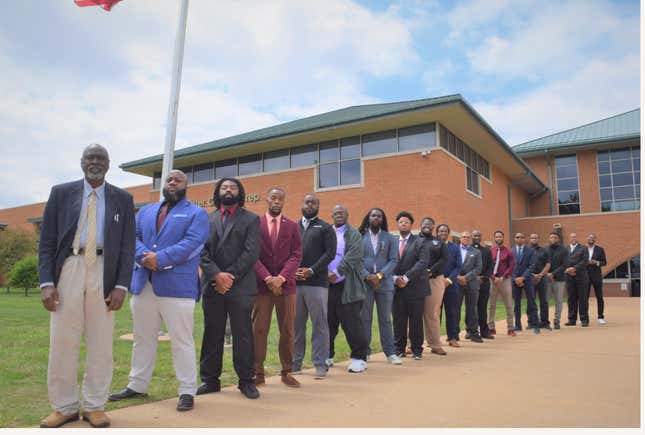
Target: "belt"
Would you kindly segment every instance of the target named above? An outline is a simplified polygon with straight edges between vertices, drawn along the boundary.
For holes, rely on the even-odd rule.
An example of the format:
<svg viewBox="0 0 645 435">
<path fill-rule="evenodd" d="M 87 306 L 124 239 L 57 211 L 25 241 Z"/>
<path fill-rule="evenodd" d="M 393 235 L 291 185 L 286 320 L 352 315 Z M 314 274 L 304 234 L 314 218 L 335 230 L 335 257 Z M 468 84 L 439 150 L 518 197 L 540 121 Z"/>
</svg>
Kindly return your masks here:
<svg viewBox="0 0 645 435">
<path fill-rule="evenodd" d="M 103 255 L 103 249 L 101 248 L 97 248 L 96 251 L 96 256 Z M 85 250 L 84 248 L 80 248 L 78 252 L 78 255 L 83 255 L 85 254 Z M 74 255 L 73 248 L 70 248 L 70 255 Z"/>
</svg>

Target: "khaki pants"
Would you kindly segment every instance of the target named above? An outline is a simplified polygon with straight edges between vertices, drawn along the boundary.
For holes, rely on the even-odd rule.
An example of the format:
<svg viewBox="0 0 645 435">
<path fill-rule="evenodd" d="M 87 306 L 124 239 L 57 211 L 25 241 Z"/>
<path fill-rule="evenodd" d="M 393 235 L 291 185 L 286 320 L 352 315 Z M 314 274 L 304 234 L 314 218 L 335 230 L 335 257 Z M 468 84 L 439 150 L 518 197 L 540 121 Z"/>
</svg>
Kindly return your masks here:
<svg viewBox="0 0 645 435">
<path fill-rule="evenodd" d="M 103 283 L 103 256 L 98 256 L 96 262 L 91 266 L 86 266 L 84 255 L 69 256 L 64 263 L 58 284 L 59 302 L 55 312 L 51 313 L 50 351 L 47 377 L 49 398 L 51 407 L 64 415 L 70 415 L 78 411 L 81 406 L 85 412 L 103 410 L 107 400 L 113 372 L 113 346 L 114 312 L 108 310 L 104 300 Z M 83 332 L 85 333 L 86 349 L 86 367 L 82 385 L 82 404 L 79 403 L 78 382 L 79 353 Z"/>
<path fill-rule="evenodd" d="M 425 297 L 424 306 L 424 325 L 426 340 L 428 344 L 431 348 L 441 348 L 440 333 L 440 312 L 445 288 L 443 274 L 428 280 L 431 288 L 431 295 Z"/>
<path fill-rule="evenodd" d="M 506 313 L 507 329 L 513 329 L 513 323 L 514 319 L 512 293 L 511 278 L 504 278 L 498 285 L 493 278 L 491 281 L 490 304 L 488 314 L 488 323 L 489 329 L 495 329 L 495 316 L 497 299 L 498 293 L 501 293 L 504 303 Z"/>
<path fill-rule="evenodd" d="M 264 363 L 267 351 L 267 339 L 271 323 L 273 307 L 275 304 L 276 310 L 276 314 L 279 330 L 279 355 L 281 363 L 282 375 L 291 372 L 293 363 L 295 327 L 296 297 L 296 293 L 277 296 L 271 293 L 257 293 L 252 315 L 253 325 L 253 332 L 255 363 L 255 375 L 264 375 Z"/>
</svg>

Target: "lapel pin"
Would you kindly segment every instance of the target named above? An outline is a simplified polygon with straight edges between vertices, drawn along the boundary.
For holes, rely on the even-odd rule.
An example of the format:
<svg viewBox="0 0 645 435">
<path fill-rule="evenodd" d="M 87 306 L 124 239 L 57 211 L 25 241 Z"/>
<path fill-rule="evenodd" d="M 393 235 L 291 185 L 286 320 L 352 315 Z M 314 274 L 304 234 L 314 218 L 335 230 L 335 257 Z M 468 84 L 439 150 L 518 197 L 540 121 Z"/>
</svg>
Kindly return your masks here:
<svg viewBox="0 0 645 435">
<path fill-rule="evenodd" d="M 117 224 L 119 221 L 119 215 L 118 213 L 114 215 L 114 220 Z"/>
</svg>

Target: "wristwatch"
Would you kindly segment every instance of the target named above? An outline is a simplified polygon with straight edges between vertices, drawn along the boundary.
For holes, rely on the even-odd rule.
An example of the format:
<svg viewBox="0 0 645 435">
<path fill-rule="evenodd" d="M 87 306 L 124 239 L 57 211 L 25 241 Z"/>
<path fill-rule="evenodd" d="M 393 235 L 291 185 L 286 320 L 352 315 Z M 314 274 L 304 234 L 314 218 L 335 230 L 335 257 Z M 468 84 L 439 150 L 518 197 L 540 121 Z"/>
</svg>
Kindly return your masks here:
<svg viewBox="0 0 645 435">
<path fill-rule="evenodd" d="M 383 279 L 383 274 L 381 272 L 377 272 L 379 273 L 376 273 L 376 275 L 380 281 L 381 280 Z"/>
</svg>

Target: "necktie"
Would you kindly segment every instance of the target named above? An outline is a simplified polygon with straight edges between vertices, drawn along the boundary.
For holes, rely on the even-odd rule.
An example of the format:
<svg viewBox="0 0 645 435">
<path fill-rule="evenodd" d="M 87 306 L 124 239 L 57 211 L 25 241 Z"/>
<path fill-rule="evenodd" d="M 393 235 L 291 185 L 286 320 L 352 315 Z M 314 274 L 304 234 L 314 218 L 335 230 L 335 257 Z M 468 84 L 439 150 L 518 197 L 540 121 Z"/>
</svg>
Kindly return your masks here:
<svg viewBox="0 0 645 435">
<path fill-rule="evenodd" d="M 400 240 L 399 253 L 399 257 L 402 257 L 402 253 L 403 253 L 406 241 L 406 239 L 402 239 Z"/>
<path fill-rule="evenodd" d="M 493 275 L 497 276 L 497 273 L 500 261 L 500 253 L 501 249 L 499 248 L 498 247 L 496 254 L 495 266 L 494 267 Z"/>
<path fill-rule="evenodd" d="M 90 266 L 94 264 L 96 260 L 96 248 L 97 250 L 96 241 L 96 192 L 92 189 L 89 199 L 87 210 L 87 231 L 86 235 L 85 258 L 86 265 Z"/>
<path fill-rule="evenodd" d="M 229 220 L 230 214 L 230 210 L 228 209 L 224 209 L 223 216 L 223 226 L 225 229 L 227 225 Z"/>
<path fill-rule="evenodd" d="M 523 250 L 523 246 L 520 246 L 518 249 L 518 261 L 520 261 L 522 257 Z"/>
<path fill-rule="evenodd" d="M 167 215 L 168 209 L 168 204 L 166 203 L 161 207 L 157 220 L 157 233 L 160 231 Z"/>
<path fill-rule="evenodd" d="M 275 217 L 271 219 L 270 231 L 269 233 L 272 244 L 273 245 L 275 245 L 277 238 L 277 222 Z"/>
</svg>

